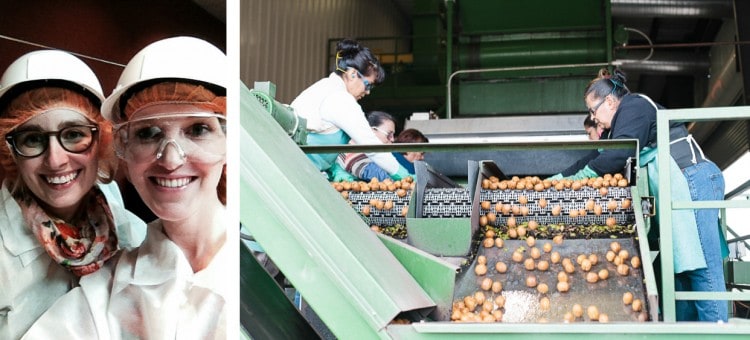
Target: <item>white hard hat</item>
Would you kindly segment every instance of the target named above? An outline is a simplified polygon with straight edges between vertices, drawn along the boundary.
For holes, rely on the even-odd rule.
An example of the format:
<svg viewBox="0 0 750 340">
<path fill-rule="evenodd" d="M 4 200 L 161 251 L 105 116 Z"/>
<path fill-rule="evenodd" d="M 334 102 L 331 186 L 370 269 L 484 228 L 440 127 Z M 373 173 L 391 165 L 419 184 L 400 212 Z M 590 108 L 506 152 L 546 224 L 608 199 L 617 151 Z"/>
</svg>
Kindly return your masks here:
<svg viewBox="0 0 750 340">
<path fill-rule="evenodd" d="M 215 46 L 201 39 L 190 37 L 174 37 L 155 42 L 145 47 L 134 56 L 126 66 L 118 81 L 117 85 L 113 92 L 104 102 L 102 106 L 102 113 L 105 118 L 115 122 L 121 121 L 121 111 L 120 100 L 133 86 L 155 79 L 196 81 L 200 83 L 206 83 L 226 89 L 226 55 Z"/>
<path fill-rule="evenodd" d="M 81 92 L 87 92 L 98 99 L 98 106 L 104 99 L 103 92 L 98 79 L 92 70 L 80 59 L 67 52 L 56 50 L 40 50 L 25 54 L 13 62 L 6 70 L 0 80 L 0 99 L 4 100 L 9 98 L 3 98 L 13 88 L 19 85 L 47 81 L 51 85 L 57 82 L 68 83 L 82 87 Z"/>
</svg>

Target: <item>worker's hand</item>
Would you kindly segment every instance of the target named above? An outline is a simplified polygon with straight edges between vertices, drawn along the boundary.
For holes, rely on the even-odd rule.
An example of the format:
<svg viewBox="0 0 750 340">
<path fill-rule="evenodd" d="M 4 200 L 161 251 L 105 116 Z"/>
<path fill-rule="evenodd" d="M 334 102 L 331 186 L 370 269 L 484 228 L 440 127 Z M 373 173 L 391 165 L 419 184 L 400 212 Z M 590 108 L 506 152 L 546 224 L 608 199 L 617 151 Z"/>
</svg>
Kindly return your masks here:
<svg viewBox="0 0 750 340">
<path fill-rule="evenodd" d="M 587 165 L 585 167 L 577 172 L 573 175 L 565 177 L 563 178 L 573 180 L 578 180 L 586 178 L 594 178 L 599 176 L 599 174 L 598 174 Z"/>
<path fill-rule="evenodd" d="M 563 175 L 560 173 L 559 173 L 555 175 L 547 178 L 544 180 L 558 180 L 563 178 Z"/>
<path fill-rule="evenodd" d="M 349 182 L 358 180 L 357 178 L 345 170 L 336 162 L 329 170 L 329 175 L 330 181 L 335 182 L 349 181 Z"/>
</svg>

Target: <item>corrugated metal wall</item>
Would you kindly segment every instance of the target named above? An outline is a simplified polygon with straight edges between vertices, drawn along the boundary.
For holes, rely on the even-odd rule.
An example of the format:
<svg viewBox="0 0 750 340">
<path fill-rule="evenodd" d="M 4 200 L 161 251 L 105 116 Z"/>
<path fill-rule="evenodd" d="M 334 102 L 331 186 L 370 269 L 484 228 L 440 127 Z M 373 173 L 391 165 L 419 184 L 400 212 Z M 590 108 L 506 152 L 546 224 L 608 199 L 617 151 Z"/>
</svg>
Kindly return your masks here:
<svg viewBox="0 0 750 340">
<path fill-rule="evenodd" d="M 410 31 L 409 23 L 391 0 L 240 0 L 240 62 L 241 80 L 251 89 L 255 81 L 270 81 L 276 84 L 277 93 L 276 99 L 284 103 L 289 103 L 304 89 L 319 79 L 328 75 L 333 64 L 333 60 L 326 62 L 328 39 L 346 37 L 358 38 L 396 36 L 407 36 Z"/>
</svg>

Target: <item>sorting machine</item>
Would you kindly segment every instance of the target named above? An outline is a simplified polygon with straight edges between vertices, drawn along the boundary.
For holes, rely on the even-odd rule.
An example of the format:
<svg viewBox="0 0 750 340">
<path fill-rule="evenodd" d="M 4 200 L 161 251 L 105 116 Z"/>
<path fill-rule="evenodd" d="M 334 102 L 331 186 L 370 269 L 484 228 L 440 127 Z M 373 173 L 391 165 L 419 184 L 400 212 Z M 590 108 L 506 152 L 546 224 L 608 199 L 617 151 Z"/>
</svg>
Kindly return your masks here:
<svg viewBox="0 0 750 340">
<path fill-rule="evenodd" d="M 659 300 L 647 235 L 647 219 L 654 202 L 640 193 L 648 193 L 645 175 L 633 176 L 634 170 L 624 171 L 629 181 L 624 185 L 607 185 L 607 191 L 589 186 L 562 188 L 534 184 L 502 189 L 487 184 L 517 177 L 552 174 L 547 172 L 503 173 L 504 164 L 470 157 L 472 152 L 494 152 L 512 163 L 513 155 L 526 155 L 522 161 L 541 160 L 546 153 L 578 155 L 596 147 L 636 148 L 635 141 L 575 142 L 469 143 L 447 145 L 410 144 L 371 146 L 298 146 L 290 137 L 291 133 L 278 125 L 248 88 L 242 88 L 240 180 L 241 221 L 331 333 L 338 338 L 443 338 L 509 336 L 531 338 L 550 336 L 557 338 L 645 337 L 702 338 L 709 336 L 745 338 L 750 328 L 737 324 L 659 323 Z M 428 163 L 418 162 L 416 180 L 400 193 L 378 185 L 377 190 L 355 191 L 350 185 L 328 183 L 304 153 L 410 151 L 443 153 L 458 151 L 465 155 L 466 177 L 448 176 Z M 241 287 L 243 329 L 251 335 L 301 336 L 288 320 L 299 320 L 293 313 L 279 314 L 276 325 L 257 323 L 253 306 L 264 302 L 245 298 L 254 287 L 249 277 Z M 491 301 L 487 312 L 502 311 L 503 317 L 490 321 L 456 315 L 478 291 Z M 623 262 L 628 272 L 620 275 L 616 264 L 605 259 L 614 241 L 630 255 Z M 573 271 L 568 273 L 568 290 L 558 288 L 558 273 L 566 270 L 561 262 L 552 261 L 553 252 L 572 262 Z M 381 228 L 403 225 L 406 233 L 387 236 L 371 230 L 373 224 Z M 622 302 L 626 291 L 641 302 L 641 309 Z M 486 279 L 503 284 L 501 290 L 481 288 Z M 569 313 L 575 315 L 575 304 L 583 306 L 583 316 L 570 318 Z M 592 317 L 586 313 L 589 306 L 597 306 L 600 316 Z M 504 262 L 508 268 L 503 274 L 494 268 L 497 262 Z M 255 261 L 243 247 L 241 262 Z M 583 269 L 579 256 L 584 255 L 592 268 Z M 597 282 L 587 282 L 588 273 L 597 273 Z M 499 295 L 506 297 L 502 307 L 494 299 Z M 629 262 L 634 255 L 640 258 L 639 266 Z M 520 226 L 525 226 L 526 237 L 518 236 Z M 513 261 L 514 253 L 521 252 L 522 261 Z M 608 323 L 595 320 L 607 313 Z M 542 282 L 549 288 L 543 293 L 539 287 Z M 591 254 L 599 259 L 592 265 Z M 483 262 L 487 271 L 477 269 Z M 598 274 L 606 269 L 606 279 Z M 596 213 L 591 204 L 601 207 Z M 546 270 L 539 266 L 547 260 Z M 485 238 L 493 239 L 489 247 Z"/>
</svg>

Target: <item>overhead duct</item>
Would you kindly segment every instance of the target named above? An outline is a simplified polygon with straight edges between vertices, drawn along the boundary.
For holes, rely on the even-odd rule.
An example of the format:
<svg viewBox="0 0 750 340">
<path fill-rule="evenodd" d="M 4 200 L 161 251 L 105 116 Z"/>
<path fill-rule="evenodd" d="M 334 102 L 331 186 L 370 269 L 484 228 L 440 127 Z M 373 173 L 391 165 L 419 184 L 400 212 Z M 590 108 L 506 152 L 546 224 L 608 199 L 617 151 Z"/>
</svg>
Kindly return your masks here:
<svg viewBox="0 0 750 340">
<path fill-rule="evenodd" d="M 625 71 L 652 74 L 689 75 L 708 75 L 710 66 L 710 61 L 708 56 L 704 54 L 699 54 L 689 51 L 685 52 L 673 51 L 660 51 L 656 53 L 648 60 L 643 60 L 647 53 L 643 53 L 643 51 L 635 51 L 628 53 L 627 58 L 617 58 L 613 63 L 622 67 Z"/>
<path fill-rule="evenodd" d="M 611 0 L 611 11 L 613 17 L 617 17 L 652 18 L 656 17 L 667 18 L 729 18 L 733 17 L 733 6 L 731 0 L 623 0 Z"/>
</svg>

